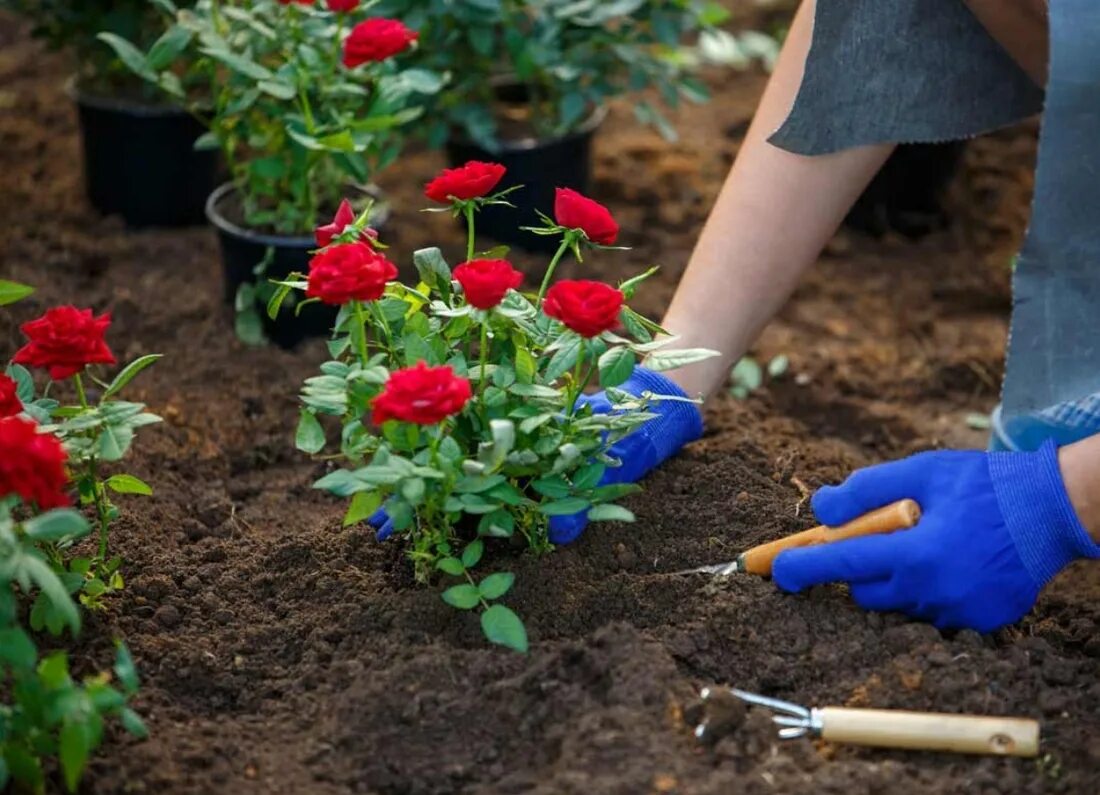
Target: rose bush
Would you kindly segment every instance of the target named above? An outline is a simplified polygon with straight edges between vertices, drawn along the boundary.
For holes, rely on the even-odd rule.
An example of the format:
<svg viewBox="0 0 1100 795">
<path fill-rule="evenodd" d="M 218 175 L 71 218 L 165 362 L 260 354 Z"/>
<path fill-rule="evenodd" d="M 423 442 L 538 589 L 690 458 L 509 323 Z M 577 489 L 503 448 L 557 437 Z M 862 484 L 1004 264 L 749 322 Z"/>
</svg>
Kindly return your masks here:
<svg viewBox="0 0 1100 795">
<path fill-rule="evenodd" d="M 497 151 L 501 137 L 501 82 L 509 81 L 527 129 L 538 138 L 555 138 L 575 132 L 591 120 L 594 111 L 618 95 L 638 96 L 647 89 L 670 108 L 685 100 L 700 102 L 709 98 L 706 86 L 692 74 L 700 59 L 694 44 L 703 36 L 718 36 L 730 13 L 719 4 L 708 0 L 512 0 L 508 2 L 457 2 L 453 0 L 381 0 L 372 10 L 377 14 L 396 18 L 420 32 L 420 47 L 409 57 L 416 66 L 453 76 L 449 90 L 430 97 L 432 106 L 419 129 L 432 145 L 441 145 L 458 130 L 488 151 Z M 673 138 L 674 129 L 654 103 L 640 97 L 634 105 L 637 118 Z"/>
<path fill-rule="evenodd" d="M 29 448 L 26 455 L 48 455 L 55 442 L 63 443 L 68 474 L 61 478 L 61 485 L 70 480 L 81 505 L 94 506 L 99 547 L 95 555 L 64 560 L 62 545 L 52 551 L 51 561 L 60 575 L 76 586 L 81 603 L 90 608 L 101 608 L 103 597 L 123 587 L 120 558 L 109 556 L 109 528 L 119 513 L 109 494 L 152 494 L 150 486 L 126 473 L 104 474 L 101 470 L 125 457 L 139 428 L 161 421 L 141 404 L 114 399 L 137 374 L 161 357 L 155 354 L 142 356 L 121 369 L 111 382 L 101 380 L 90 368 L 116 362 L 105 337 L 111 321 L 109 313 L 96 317 L 91 310 L 62 305 L 49 309 L 40 317 L 21 325 L 27 342 L 14 356 L 5 376 L 16 384 L 16 398 L 20 403 L 20 413 L 40 424 L 38 429 L 52 435 L 39 438 L 39 448 Z M 52 381 L 70 380 L 78 402 L 74 405 L 64 405 L 55 398 L 36 397 L 34 381 L 29 368 L 44 371 Z M 59 632 L 63 620 L 46 599 L 39 599 L 31 610 L 32 627 Z M 47 502 L 33 500 L 40 508 L 71 503 L 71 499 L 54 494 Z M 101 391 L 95 404 L 89 398 L 86 379 Z M 19 467 L 14 460 L 8 466 Z"/>
<path fill-rule="evenodd" d="M 365 186 L 400 153 L 408 126 L 422 114 L 427 97 L 441 90 L 444 74 L 420 68 L 405 68 L 399 56 L 414 46 L 417 34 L 399 21 L 367 16 L 369 4 L 349 2 L 283 2 L 260 0 L 227 6 L 218 0 L 198 0 L 192 8 L 178 8 L 169 0 L 156 0 L 173 14 L 166 36 L 172 43 L 170 51 L 141 51 L 122 38 L 107 33 L 102 37 L 136 74 L 157 85 L 207 123 L 210 131 L 199 144 L 220 148 L 240 194 L 244 224 L 293 236 L 308 233 L 316 226 L 320 214 L 334 210 L 350 184 Z M 205 88 L 187 92 L 176 74 L 182 69 Z"/>
<path fill-rule="evenodd" d="M 82 446 L 66 444 L 53 417 L 70 423 L 86 413 L 82 408 L 63 408 L 54 398 L 35 398 L 33 379 L 22 365 L 12 364 L 0 378 L 0 792 L 14 784 L 17 791 L 46 792 L 48 758 L 56 758 L 66 791 L 76 792 L 90 756 L 104 738 L 105 718 L 115 717 L 129 733 L 142 738 L 147 733 L 139 716 L 127 705 L 138 689 L 138 678 L 128 651 L 119 643 L 114 670 L 119 687 L 111 686 L 108 674 L 95 675 L 78 684 L 70 676 L 67 655 L 60 650 L 41 656 L 31 635 L 20 623 L 26 615 L 32 628 L 59 635 L 67 628 L 76 634 L 82 623 L 74 593 L 87 605 L 111 587 L 93 571 L 93 558 L 65 560 L 65 553 L 93 529 L 85 517 L 71 507 L 76 493 L 84 503 L 86 488 L 105 485 L 86 472 L 87 460 L 73 452 Z M 110 318 L 62 306 L 23 326 L 30 339 L 19 358 L 56 376 L 80 379 L 88 365 L 114 361 L 103 337 Z M 0 305 L 11 303 L 33 291 L 0 279 Z M 125 420 L 119 419 L 111 424 L 112 432 L 125 433 Z M 120 386 L 121 373 L 112 384 Z"/>
<path fill-rule="evenodd" d="M 607 249 L 609 212 L 588 200 L 574 202 L 587 213 L 557 219 L 582 224 L 569 228 L 548 218 L 538 232 L 563 239 L 537 294 L 520 292 L 521 275 L 500 253 L 476 254 L 475 213 L 488 204 L 507 204 L 502 195 L 490 193 L 504 170 L 491 164 L 471 164 L 439 176 L 425 190 L 429 198 L 447 197 L 453 214 L 468 219 L 467 260 L 452 271 L 439 248 L 423 249 L 412 255 L 421 281 L 412 287 L 395 281 L 396 271 L 389 272 L 381 293 L 341 291 L 344 302 L 329 347 L 332 358 L 302 388 L 303 408 L 295 437 L 298 448 L 313 455 L 333 447 L 323 458 L 345 462 L 314 485 L 350 501 L 345 526 L 371 520 L 405 540 L 417 579 L 451 578 L 442 599 L 459 609 L 481 611 L 481 625 L 490 641 L 523 651 L 528 643 L 522 619 L 501 602 L 514 582 L 511 572 L 474 575 L 487 541 L 524 546 L 536 554 L 550 550 L 549 519 L 586 510 L 591 521 L 632 521 L 631 513 L 614 502 L 639 487 L 622 483 L 599 485 L 606 469 L 621 464 L 607 454 L 611 445 L 654 416 L 648 409 L 656 402 L 684 398 L 648 394 L 639 399 L 615 388 L 628 379 L 641 356 L 652 370 L 675 368 L 713 354 L 702 350 L 666 350 L 670 338 L 654 339 L 661 329 L 624 304 L 652 270 L 615 287 L 594 282 L 562 282 L 546 291 L 565 253 Z M 358 242 L 367 220 L 365 212 L 330 241 L 314 260 L 327 264 L 281 282 L 268 310 L 274 314 L 290 290 L 304 290 L 311 301 L 320 299 L 318 280 L 355 279 L 361 268 L 355 259 L 329 254 Z M 608 391 L 614 410 L 598 413 L 576 399 L 594 377 Z M 622 325 L 625 337 L 611 330 Z M 374 514 L 384 509 L 385 523 Z"/>
</svg>

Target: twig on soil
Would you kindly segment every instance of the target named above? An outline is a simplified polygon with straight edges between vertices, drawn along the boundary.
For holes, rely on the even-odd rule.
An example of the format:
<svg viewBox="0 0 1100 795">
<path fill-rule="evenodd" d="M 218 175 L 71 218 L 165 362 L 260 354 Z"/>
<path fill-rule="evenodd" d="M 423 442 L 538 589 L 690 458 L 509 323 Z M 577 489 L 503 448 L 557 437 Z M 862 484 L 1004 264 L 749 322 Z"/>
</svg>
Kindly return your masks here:
<svg viewBox="0 0 1100 795">
<path fill-rule="evenodd" d="M 255 532 L 255 528 L 245 520 L 237 517 L 237 503 L 230 502 L 231 508 L 229 520 L 234 524 L 238 531 L 242 531 L 242 527 L 251 532 Z"/>
<path fill-rule="evenodd" d="M 796 476 L 792 476 L 789 482 L 798 489 L 802 495 L 796 504 L 794 514 L 795 518 L 799 517 L 802 507 L 811 497 L 811 491 L 801 479 Z"/>
</svg>

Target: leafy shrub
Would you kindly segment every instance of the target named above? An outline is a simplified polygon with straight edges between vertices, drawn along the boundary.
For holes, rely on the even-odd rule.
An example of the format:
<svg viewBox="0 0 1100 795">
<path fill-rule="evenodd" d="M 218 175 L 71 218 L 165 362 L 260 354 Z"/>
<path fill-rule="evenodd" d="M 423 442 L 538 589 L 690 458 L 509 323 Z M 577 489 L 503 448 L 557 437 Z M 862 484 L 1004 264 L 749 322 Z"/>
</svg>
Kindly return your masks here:
<svg viewBox="0 0 1100 795">
<path fill-rule="evenodd" d="M 60 635 L 66 628 L 75 634 L 82 624 L 74 593 L 88 607 L 99 607 L 99 597 L 122 584 L 117 562 L 107 560 L 107 528 L 117 512 L 106 498 L 106 490 L 148 493 L 148 487 L 132 476 L 99 477 L 99 461 L 121 459 L 137 426 L 156 418 L 141 411 L 118 411 L 119 402 L 107 400 L 151 360 L 139 360 L 116 376 L 95 408 L 88 404 L 82 381 L 89 364 L 114 362 L 103 336 L 110 319 L 63 306 L 22 327 L 30 339 L 15 358 L 50 372 L 52 378 L 73 378 L 81 406 L 65 408 L 52 398 L 36 397 L 30 373 L 20 365 L 11 365 L 0 377 L 0 791 L 11 783 L 35 793 L 46 792 L 48 760 L 56 756 L 67 791 L 75 793 L 89 757 L 102 741 L 105 717 L 115 717 L 134 736 L 145 736 L 145 726 L 128 704 L 138 688 L 138 678 L 128 651 L 119 643 L 114 672 L 121 687 L 112 687 L 110 674 L 98 674 L 78 683 L 70 676 L 67 655 L 59 650 L 41 656 L 32 637 L 20 624 L 21 602 L 30 603 L 30 627 Z M 70 505 L 70 474 L 75 475 L 82 502 L 96 505 L 100 534 L 98 555 L 65 561 L 64 552 L 92 532 L 90 522 Z M 0 306 L 12 303 L 33 292 L 25 286 L 0 279 Z M 39 425 L 60 418 L 61 425 Z"/>
<path fill-rule="evenodd" d="M 683 98 L 703 102 L 709 97 L 705 86 L 690 74 L 698 58 L 687 46 L 690 38 L 723 22 L 729 15 L 719 4 L 700 0 L 381 0 L 374 12 L 400 18 L 421 32 L 420 46 L 413 57 L 418 65 L 453 77 L 447 91 L 438 95 L 424 130 L 432 143 L 439 146 L 455 127 L 492 152 L 499 137 L 497 88 L 501 79 L 516 81 L 525 110 L 525 121 L 539 136 L 548 137 L 569 133 L 585 123 L 594 110 L 616 96 L 655 88 L 665 105 L 676 107 Z M 672 126 L 653 104 L 642 99 L 634 108 L 640 122 L 656 125 L 666 136 L 674 136 Z"/>
<path fill-rule="evenodd" d="M 441 90 L 443 76 L 422 68 L 403 68 L 397 54 L 414 45 L 415 32 L 392 27 L 380 28 L 378 19 L 368 19 L 365 5 L 348 12 L 330 11 L 327 4 L 280 3 L 275 0 L 256 0 L 243 4 L 199 0 L 192 9 L 175 9 L 170 0 L 157 1 L 173 10 L 172 25 L 162 38 L 171 45 L 144 51 L 123 38 L 105 32 L 102 37 L 133 72 L 187 106 L 210 127 L 199 145 L 220 148 L 241 196 L 243 220 L 249 225 L 288 234 L 309 233 L 321 211 L 333 211 L 350 182 L 362 186 L 397 157 L 403 146 L 406 127 L 421 115 L 425 98 Z M 201 85 L 201 91 L 186 91 L 187 83 Z"/>
<path fill-rule="evenodd" d="M 363 238 L 367 212 L 345 225 L 314 257 L 308 274 L 283 281 L 268 310 L 274 313 L 289 290 L 304 290 L 308 299 L 341 305 L 338 323 L 329 347 L 332 358 L 304 386 L 296 446 L 313 455 L 332 447 L 324 458 L 346 463 L 314 485 L 350 501 L 344 525 L 368 521 L 382 507 L 388 517 L 382 531 L 404 537 L 419 582 L 442 576 L 454 583 L 443 592 L 444 601 L 460 609 L 482 610 L 482 627 L 489 640 L 523 651 L 528 643 L 520 617 L 500 602 L 514 583 L 510 571 L 474 576 L 488 541 L 525 547 L 535 554 L 551 550 L 547 526 L 552 517 L 586 511 L 591 521 L 633 521 L 633 515 L 615 501 L 638 490 L 634 484 L 599 485 L 606 469 L 621 464 L 607 454 L 610 445 L 655 415 L 646 410 L 656 401 L 683 399 L 658 395 L 636 397 L 618 390 L 641 356 L 652 370 L 672 369 L 714 354 L 704 350 L 666 350 L 671 338 L 654 339 L 660 328 L 624 305 L 651 270 L 616 287 L 596 282 L 563 282 L 550 286 L 555 268 L 567 253 L 611 248 L 619 230 L 607 209 L 572 191 L 561 191 L 555 217 L 537 232 L 562 238 L 537 294 L 517 291 L 520 274 L 496 251 L 476 254 L 475 213 L 483 205 L 508 203 L 502 195 L 490 192 L 505 170 L 493 164 L 492 179 L 485 180 L 486 164 L 470 164 L 441 176 L 446 189 L 427 188 L 469 223 L 467 261 L 452 270 L 437 247 L 418 251 L 413 257 L 421 282 L 412 288 L 393 280 L 398 272 L 372 238 Z M 606 389 L 614 405 L 610 413 L 594 413 L 589 405 L 577 409 L 577 397 L 593 377 Z M 338 421 L 338 433 L 325 432 L 324 416 Z"/>
</svg>

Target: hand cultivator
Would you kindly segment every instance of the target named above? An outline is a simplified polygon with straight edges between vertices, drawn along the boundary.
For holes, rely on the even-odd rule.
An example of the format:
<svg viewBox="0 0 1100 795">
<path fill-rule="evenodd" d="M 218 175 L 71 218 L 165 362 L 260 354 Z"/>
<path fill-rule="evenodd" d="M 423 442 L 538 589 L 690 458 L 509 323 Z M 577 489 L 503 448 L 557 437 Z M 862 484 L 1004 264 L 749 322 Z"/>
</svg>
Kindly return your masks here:
<svg viewBox="0 0 1100 795">
<path fill-rule="evenodd" d="M 905 499 L 863 515 L 846 524 L 833 528 L 823 525 L 754 547 L 739 555 L 735 560 L 716 564 L 706 565 L 676 572 L 677 575 L 706 574 L 723 577 L 738 573 L 747 573 L 770 577 L 775 558 L 783 551 L 800 547 L 834 542 L 863 536 L 889 533 L 914 527 L 920 520 L 921 508 L 914 500 Z"/>
<path fill-rule="evenodd" d="M 1006 756 L 1034 757 L 1038 754 L 1039 728 L 1038 722 L 1029 719 L 837 707 L 812 708 L 732 688 L 704 688 L 700 694 L 706 708 L 705 718 L 695 727 L 695 736 L 701 740 L 719 736 L 736 699 L 774 712 L 773 721 L 779 728 L 779 737 L 784 740 L 811 737 L 834 742 L 876 747 Z"/>
</svg>

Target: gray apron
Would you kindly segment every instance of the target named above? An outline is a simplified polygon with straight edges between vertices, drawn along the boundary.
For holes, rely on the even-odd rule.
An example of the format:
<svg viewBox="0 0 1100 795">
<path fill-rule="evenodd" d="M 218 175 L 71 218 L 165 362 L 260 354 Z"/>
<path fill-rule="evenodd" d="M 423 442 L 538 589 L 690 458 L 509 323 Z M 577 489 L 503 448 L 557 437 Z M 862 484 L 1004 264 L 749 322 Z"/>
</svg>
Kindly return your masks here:
<svg viewBox="0 0 1100 795">
<path fill-rule="evenodd" d="M 769 141 L 788 151 L 811 156 L 874 143 L 936 142 L 971 137 L 1012 123 L 1044 109 L 1044 95 L 986 31 L 960 0 L 818 0 L 812 41 L 803 80 L 789 117 Z M 1100 223 L 1100 0 L 1050 0 L 1050 75 L 1046 93 L 1031 221 L 1014 277 L 1014 302 L 1003 403 L 1005 415 L 1016 416 L 1044 410 L 1066 413 L 1064 405 L 1100 392 Z M 1100 413 L 1084 418 L 1100 431 Z"/>
</svg>

